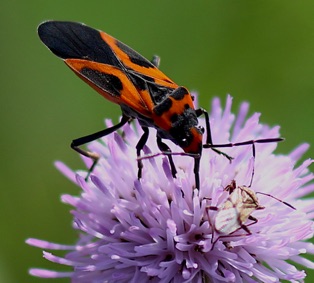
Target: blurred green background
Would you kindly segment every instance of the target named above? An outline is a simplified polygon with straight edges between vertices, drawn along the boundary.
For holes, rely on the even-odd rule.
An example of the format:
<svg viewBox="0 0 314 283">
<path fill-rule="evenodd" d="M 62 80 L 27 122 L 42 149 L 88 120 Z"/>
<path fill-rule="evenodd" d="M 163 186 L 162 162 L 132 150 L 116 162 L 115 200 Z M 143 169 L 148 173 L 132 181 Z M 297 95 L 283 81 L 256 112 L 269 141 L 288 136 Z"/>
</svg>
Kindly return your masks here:
<svg viewBox="0 0 314 283">
<path fill-rule="evenodd" d="M 225 99 L 227 92 L 234 97 L 234 111 L 242 100 L 250 101 L 252 111 L 262 112 L 261 122 L 282 125 L 282 135 L 287 140 L 279 146 L 279 152 L 287 153 L 304 141 L 314 144 L 313 125 L 314 81 L 314 0 L 294 1 L 168 1 L 81 1 L 3 0 L 0 5 L 1 57 L 1 147 L 2 153 L 0 203 L 1 230 L 0 253 L 0 282 L 41 282 L 45 280 L 30 277 L 26 271 L 31 267 L 61 268 L 42 259 L 41 250 L 28 246 L 24 242 L 27 237 L 36 237 L 62 243 L 73 243 L 77 236 L 71 229 L 70 207 L 59 202 L 62 193 L 77 194 L 79 189 L 66 180 L 52 165 L 56 159 L 64 161 L 75 169 L 82 168 L 82 164 L 77 156 L 69 147 L 71 139 L 102 129 L 104 117 L 112 117 L 116 122 L 120 113 L 119 108 L 108 103 L 80 80 L 41 44 L 36 33 L 36 28 L 40 22 L 50 19 L 79 21 L 103 30 L 131 46 L 149 59 L 155 54 L 161 55 L 161 69 L 176 82 L 200 93 L 200 104 L 208 109 L 210 99 L 215 95 Z M 313 146 L 304 158 L 314 156 Z M 308 270 L 313 279 L 314 271 Z M 68 280 L 56 280 L 61 283 Z"/>
</svg>

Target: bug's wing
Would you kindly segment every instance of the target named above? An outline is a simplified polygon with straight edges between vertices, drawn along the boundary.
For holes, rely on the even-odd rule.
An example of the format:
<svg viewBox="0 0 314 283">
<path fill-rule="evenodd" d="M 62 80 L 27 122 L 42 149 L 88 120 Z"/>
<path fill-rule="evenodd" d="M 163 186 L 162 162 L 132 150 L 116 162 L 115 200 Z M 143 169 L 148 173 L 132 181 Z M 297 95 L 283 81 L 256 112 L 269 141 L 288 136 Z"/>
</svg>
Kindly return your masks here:
<svg viewBox="0 0 314 283">
<path fill-rule="evenodd" d="M 130 81 L 126 74 L 126 70 L 124 66 L 115 54 L 110 46 L 105 42 L 101 36 L 101 32 L 80 23 L 68 22 L 49 21 L 41 24 L 38 28 L 38 33 L 40 38 L 47 47 L 56 55 L 65 61 L 65 62 L 76 74 L 109 100 L 120 105 L 124 104 L 141 114 L 147 117 L 151 117 L 151 110 L 154 106 L 148 96 L 143 96 Z"/>
<path fill-rule="evenodd" d="M 104 42 L 100 35 L 100 32 L 83 24 L 73 22 L 53 21 L 48 21 L 41 24 L 38 28 L 38 34 L 43 43 L 57 56 L 63 59 L 83 59 L 119 67 L 121 64 L 113 52 L 109 45 Z"/>
<path fill-rule="evenodd" d="M 108 44 L 113 51 L 117 57 L 123 64 L 123 65 L 141 75 L 143 75 L 149 78 L 154 79 L 155 83 L 163 86 L 175 89 L 179 86 L 170 79 L 154 65 L 149 61 L 137 52 L 125 44 L 116 39 L 109 35 L 104 32 L 100 31 L 100 35 L 104 42 Z"/>
<path fill-rule="evenodd" d="M 105 64 L 122 68 L 124 67 L 139 74 L 153 79 L 156 83 L 168 87 L 175 88 L 178 86 L 149 61 L 131 48 L 102 31 L 96 30 L 81 23 L 62 21 L 48 21 L 41 24 L 38 28 L 38 33 L 40 38 L 43 42 L 54 54 L 63 59 L 82 59 Z"/>
<path fill-rule="evenodd" d="M 238 212 L 236 208 L 232 207 L 231 207 L 227 209 L 223 209 L 219 211 L 218 212 L 215 219 L 215 228 L 220 234 L 227 235 L 235 231 L 239 228 L 240 228 L 240 224 L 238 218 Z"/>
<path fill-rule="evenodd" d="M 153 106 L 151 100 L 145 101 L 140 94 L 134 85 L 123 71 L 117 67 L 81 59 L 68 59 L 64 62 L 82 79 L 108 100 L 121 105 L 123 104 L 131 108 L 142 115 L 147 117 L 151 117 L 151 110 Z"/>
</svg>

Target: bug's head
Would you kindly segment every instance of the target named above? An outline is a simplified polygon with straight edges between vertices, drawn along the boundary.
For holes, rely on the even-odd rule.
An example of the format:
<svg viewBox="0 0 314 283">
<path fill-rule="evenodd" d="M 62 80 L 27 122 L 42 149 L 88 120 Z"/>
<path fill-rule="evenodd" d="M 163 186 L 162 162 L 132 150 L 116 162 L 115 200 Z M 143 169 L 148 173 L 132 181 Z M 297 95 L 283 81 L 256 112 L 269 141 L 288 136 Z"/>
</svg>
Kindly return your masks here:
<svg viewBox="0 0 314 283">
<path fill-rule="evenodd" d="M 183 134 L 178 141 L 178 145 L 187 153 L 192 154 L 201 154 L 202 148 L 202 137 L 204 132 L 204 128 L 200 126 L 195 126 L 184 132 L 184 136 Z"/>
</svg>

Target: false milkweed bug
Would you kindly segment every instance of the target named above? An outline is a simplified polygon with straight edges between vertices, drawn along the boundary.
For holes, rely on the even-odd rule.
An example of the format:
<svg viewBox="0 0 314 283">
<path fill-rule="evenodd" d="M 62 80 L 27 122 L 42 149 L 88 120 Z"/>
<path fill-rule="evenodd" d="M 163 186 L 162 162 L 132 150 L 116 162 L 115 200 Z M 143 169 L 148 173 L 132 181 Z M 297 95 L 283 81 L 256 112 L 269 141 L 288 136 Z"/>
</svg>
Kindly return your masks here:
<svg viewBox="0 0 314 283">
<path fill-rule="evenodd" d="M 295 210 L 293 206 L 288 203 L 277 198 L 269 194 L 260 192 L 255 192 L 248 186 L 237 186 L 235 180 L 232 180 L 230 184 L 225 187 L 224 191 L 228 192 L 228 198 L 219 207 L 209 206 L 205 210 L 212 210 L 217 212 L 214 218 L 214 222 L 213 224 L 209 221 L 212 227 L 212 250 L 219 239 L 226 238 L 243 236 L 247 236 L 253 234 L 248 227 L 258 222 L 258 219 L 251 215 L 255 211 L 265 209 L 265 206 L 261 206 L 257 197 L 256 194 L 261 194 L 273 198 L 279 202 L 280 202 Z M 234 233 L 242 229 L 245 233 L 238 235 Z M 247 220 L 251 220 L 251 222 L 247 224 Z M 218 237 L 214 239 L 216 233 Z M 226 241 L 224 244 L 228 246 Z M 208 219 L 210 219 L 209 215 Z"/>
<path fill-rule="evenodd" d="M 209 148 L 231 160 L 230 156 L 216 149 L 218 147 L 226 147 L 251 144 L 271 142 L 280 142 L 282 138 L 275 138 L 246 141 L 241 143 L 223 144 L 214 144 L 212 140 L 208 113 L 203 108 L 195 109 L 192 96 L 186 88 L 178 85 L 159 70 L 159 57 L 154 57 L 151 62 L 146 59 L 129 47 L 106 33 L 92 28 L 80 23 L 57 21 L 48 21 L 39 25 L 38 34 L 43 43 L 56 55 L 61 58 L 72 71 L 109 101 L 120 105 L 122 112 L 122 119 L 116 126 L 73 140 L 70 146 L 76 151 L 94 161 L 89 173 L 91 172 L 99 158 L 98 154 L 81 149 L 82 145 L 109 134 L 117 130 L 132 119 L 138 119 L 144 133 L 142 135 L 136 146 L 138 169 L 138 179 L 142 177 L 142 167 L 141 152 L 147 141 L 149 134 L 149 126 L 157 129 L 157 144 L 160 150 L 168 156 L 173 177 L 176 177 L 176 168 L 173 161 L 170 148 L 162 140 L 167 139 L 180 146 L 183 150 L 183 155 L 193 156 L 194 160 L 195 187 L 200 188 L 199 170 L 202 148 Z M 197 124 L 199 115 L 205 115 L 206 125 L 206 144 L 203 145 L 202 139 L 205 129 Z"/>
</svg>

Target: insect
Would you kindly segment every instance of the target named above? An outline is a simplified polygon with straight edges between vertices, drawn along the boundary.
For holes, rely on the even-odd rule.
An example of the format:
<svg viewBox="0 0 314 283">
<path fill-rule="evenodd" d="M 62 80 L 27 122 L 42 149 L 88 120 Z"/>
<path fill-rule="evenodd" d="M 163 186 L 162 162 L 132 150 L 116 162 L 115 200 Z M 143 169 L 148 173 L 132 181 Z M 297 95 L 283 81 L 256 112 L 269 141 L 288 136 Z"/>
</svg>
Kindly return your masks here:
<svg viewBox="0 0 314 283">
<path fill-rule="evenodd" d="M 237 186 L 235 180 L 232 180 L 230 184 L 223 189 L 230 194 L 227 199 L 220 207 L 211 206 L 207 207 L 207 210 L 212 210 L 217 211 L 213 226 L 211 223 L 213 232 L 212 237 L 212 250 L 218 239 L 225 238 L 243 236 L 250 235 L 252 234 L 248 227 L 258 222 L 258 219 L 251 215 L 254 211 L 259 210 L 265 209 L 265 207 L 260 205 L 256 194 L 262 194 L 273 198 L 282 203 L 295 210 L 293 206 L 288 203 L 277 198 L 269 194 L 258 192 L 255 193 L 250 187 L 244 186 Z M 240 230 L 240 229 L 244 230 L 245 234 L 237 235 L 233 233 Z M 219 235 L 214 241 L 214 232 Z M 252 221 L 248 225 L 247 223 L 248 219 Z"/>
<path fill-rule="evenodd" d="M 149 61 L 126 45 L 102 31 L 97 30 L 80 23 L 61 21 L 48 21 L 39 25 L 38 34 L 43 43 L 56 55 L 61 58 L 74 73 L 108 100 L 119 105 L 122 111 L 122 117 L 119 123 L 111 127 L 89 135 L 73 140 L 70 147 L 81 154 L 90 158 L 94 161 L 89 171 L 90 174 L 100 157 L 97 153 L 84 150 L 80 146 L 114 132 L 133 119 L 137 119 L 143 129 L 143 133 L 136 146 L 138 169 L 138 180 L 142 177 L 142 165 L 141 152 L 147 141 L 149 134 L 149 127 L 157 129 L 156 141 L 161 152 L 167 155 L 173 177 L 175 177 L 177 172 L 172 157 L 171 150 L 163 140 L 169 140 L 184 149 L 182 155 L 187 155 L 194 158 L 195 187 L 200 188 L 199 170 L 202 148 L 209 148 L 231 160 L 233 158 L 215 148 L 262 143 L 275 142 L 281 141 L 281 138 L 273 138 L 247 141 L 239 143 L 214 144 L 212 140 L 208 113 L 203 108 L 195 109 L 192 96 L 186 88 L 178 85 L 159 70 L 159 57 L 154 57 L 152 61 Z M 202 143 L 204 128 L 198 125 L 198 118 L 201 114 L 205 116 L 206 124 L 206 144 Z"/>
</svg>

